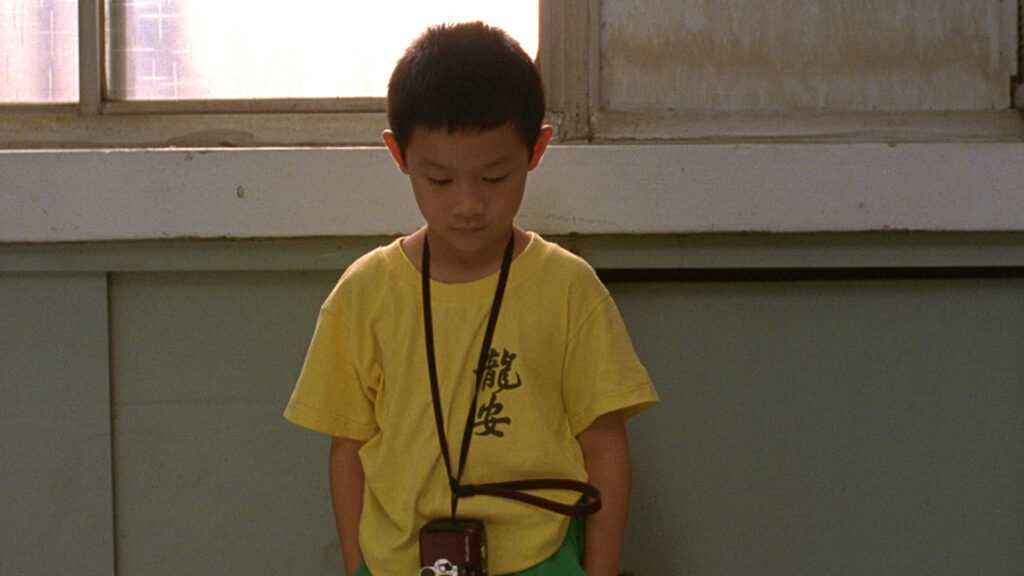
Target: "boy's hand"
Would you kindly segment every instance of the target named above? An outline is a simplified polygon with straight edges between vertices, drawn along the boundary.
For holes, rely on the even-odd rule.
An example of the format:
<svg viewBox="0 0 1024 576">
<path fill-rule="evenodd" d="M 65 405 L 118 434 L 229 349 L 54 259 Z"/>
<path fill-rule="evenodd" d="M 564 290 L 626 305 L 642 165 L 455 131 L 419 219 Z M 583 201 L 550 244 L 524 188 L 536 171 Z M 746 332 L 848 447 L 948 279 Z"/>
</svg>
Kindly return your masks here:
<svg viewBox="0 0 1024 576">
<path fill-rule="evenodd" d="M 363 446 L 364 442 L 343 438 L 333 437 L 331 443 L 329 467 L 330 488 L 337 531 L 339 537 L 346 574 L 350 576 L 356 573 L 363 563 L 362 553 L 359 544 L 359 524 L 362 508 L 364 473 L 358 454 L 359 449 Z"/>
<path fill-rule="evenodd" d="M 617 576 L 619 568 L 631 492 L 631 467 L 627 433 L 621 412 L 613 412 L 600 417 L 577 437 L 581 446 L 590 483 L 600 490 L 602 498 L 602 510 L 587 518 L 585 537 L 584 569 L 588 576 Z"/>
</svg>

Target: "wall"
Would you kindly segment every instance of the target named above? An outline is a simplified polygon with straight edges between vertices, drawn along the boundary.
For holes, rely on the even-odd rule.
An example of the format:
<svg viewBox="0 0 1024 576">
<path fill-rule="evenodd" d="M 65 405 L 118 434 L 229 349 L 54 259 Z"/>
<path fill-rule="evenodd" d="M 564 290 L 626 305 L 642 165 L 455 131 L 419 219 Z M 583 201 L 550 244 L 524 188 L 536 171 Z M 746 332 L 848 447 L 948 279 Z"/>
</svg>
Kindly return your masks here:
<svg viewBox="0 0 1024 576">
<path fill-rule="evenodd" d="M 1024 240 L 1019 234 L 878 233 L 805 235 L 589 236 L 556 238 L 601 268 L 664 401 L 630 425 L 635 467 L 635 495 L 625 566 L 640 574 L 830 573 L 960 574 L 970 571 L 1003 574 L 1024 560 L 1018 541 L 1024 467 L 1014 455 L 1024 448 L 1020 407 L 1024 370 Z M 346 263 L 385 238 L 311 240 L 114 242 L 0 247 L 0 298 L 4 450 L 0 498 L 4 518 L 0 570 L 5 574 L 219 574 L 224 572 L 334 574 L 340 570 L 326 487 L 326 439 L 291 426 L 281 418 L 320 304 Z"/>
<path fill-rule="evenodd" d="M 942 231 L 1024 231 L 1024 143 L 995 143 L 721 144 L 555 146 L 531 177 L 520 223 L 547 234 L 649 234 L 895 230 Z M 405 180 L 382 149 L 240 150 L 25 152 L 0 156 L 0 242 L 135 240 L 159 238 L 260 238 L 383 235 L 413 230 L 420 221 Z"/>
<path fill-rule="evenodd" d="M 845 1 L 790 1 L 739 11 L 735 2 L 557 2 L 588 7 L 579 32 L 593 60 L 583 65 L 573 145 L 555 147 L 531 181 L 522 224 L 556 238 L 598 266 L 614 294 L 664 402 L 631 424 L 636 490 L 624 565 L 638 574 L 1009 574 L 1024 562 L 1021 539 L 1024 427 L 1020 409 L 1024 378 L 1024 124 L 1010 105 L 1016 2 L 864 2 L 854 15 Z M 280 419 L 321 302 L 337 276 L 358 254 L 419 223 L 404 183 L 380 148 L 0 151 L 0 463 L 0 574 L 337 574 L 341 571 L 326 490 L 326 439 L 290 426 Z M 0 125 L 0 136 L 46 142 L 59 127 L 42 121 L 35 130 Z M 132 118 L 120 138 L 153 126 Z M 910 54 L 906 66 L 892 63 L 893 51 Z"/>
</svg>

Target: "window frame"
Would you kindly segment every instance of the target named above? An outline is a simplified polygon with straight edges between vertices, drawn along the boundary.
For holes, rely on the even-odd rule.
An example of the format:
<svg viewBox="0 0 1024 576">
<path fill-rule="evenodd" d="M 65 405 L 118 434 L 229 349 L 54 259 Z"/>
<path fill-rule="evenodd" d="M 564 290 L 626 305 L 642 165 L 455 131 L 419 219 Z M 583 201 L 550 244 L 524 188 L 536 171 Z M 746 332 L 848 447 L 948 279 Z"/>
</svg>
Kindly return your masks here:
<svg viewBox="0 0 1024 576">
<path fill-rule="evenodd" d="M 890 143 L 1017 142 L 1024 140 L 1024 0 L 999 0 L 1002 11 L 999 38 L 999 50 L 1003 65 L 1009 73 L 1007 84 L 1009 108 L 993 110 L 945 111 L 786 111 L 772 112 L 750 111 L 619 111 L 603 109 L 601 94 L 601 6 L 605 0 L 588 0 L 589 18 L 586 47 L 587 58 L 577 69 L 587 75 L 585 104 L 587 121 L 584 133 L 587 141 L 620 144 L 639 143 L 852 143 L 883 142 Z"/>
<path fill-rule="evenodd" d="M 0 149 L 202 147 L 282 147 L 379 145 L 381 130 L 386 127 L 385 98 L 364 97 L 182 100 L 109 100 L 106 82 L 106 33 L 104 0 L 78 0 L 79 56 L 79 102 L 57 104 L 35 103 L 0 104 Z M 585 5 L 588 0 L 538 0 L 541 35 L 546 30 L 551 37 L 539 41 L 538 54 L 552 49 L 564 24 L 553 26 L 545 22 L 551 13 L 562 15 L 572 11 L 564 5 Z M 544 82 L 549 89 L 560 92 L 559 78 L 547 77 Z M 549 117 L 558 124 L 561 112 L 553 108 Z"/>
<path fill-rule="evenodd" d="M 1000 142 L 1024 140 L 1024 90 L 1021 86 L 1021 22 L 1024 0 L 1003 2 L 1004 20 L 1009 23 L 1002 39 L 1003 53 L 1014 73 L 1012 106 L 1009 110 L 951 112 L 793 112 L 771 113 L 725 112 L 617 112 L 600 109 L 600 32 L 602 0 L 539 0 L 539 35 L 538 62 L 547 92 L 548 122 L 555 126 L 557 142 L 563 143 L 844 142 Z M 387 125 L 384 98 L 297 98 L 293 99 L 117 101 L 107 99 L 106 76 L 105 0 L 79 0 L 79 102 L 74 104 L 0 104 L 0 149 L 86 148 L 379 146 L 380 132 Z"/>
</svg>

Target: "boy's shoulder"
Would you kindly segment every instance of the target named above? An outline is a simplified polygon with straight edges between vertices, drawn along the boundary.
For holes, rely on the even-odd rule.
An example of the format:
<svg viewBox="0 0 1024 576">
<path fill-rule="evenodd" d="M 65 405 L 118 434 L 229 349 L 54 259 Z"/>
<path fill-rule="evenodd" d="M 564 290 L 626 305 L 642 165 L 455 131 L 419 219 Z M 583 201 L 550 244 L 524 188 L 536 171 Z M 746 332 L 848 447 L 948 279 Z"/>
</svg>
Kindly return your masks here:
<svg viewBox="0 0 1024 576">
<path fill-rule="evenodd" d="M 535 275 L 551 288 L 560 288 L 568 291 L 570 297 L 590 294 L 601 297 L 605 294 L 606 290 L 593 267 L 584 258 L 559 244 L 545 239 L 536 233 L 531 233 L 533 237 L 533 243 L 536 244 Z"/>
<path fill-rule="evenodd" d="M 536 244 L 538 255 L 542 265 L 546 271 L 552 271 L 571 276 L 581 275 L 586 276 L 593 274 L 593 269 L 587 261 L 577 254 L 555 242 L 545 239 L 535 232 L 530 232 L 532 239 L 531 244 Z"/>
<path fill-rule="evenodd" d="M 346 306 L 348 302 L 358 299 L 365 304 L 368 297 L 382 295 L 382 287 L 395 286 L 401 281 L 408 280 L 403 276 L 399 259 L 404 257 L 400 245 L 401 239 L 397 239 L 389 244 L 372 249 L 355 260 L 344 270 L 322 307 L 329 310 Z"/>
</svg>

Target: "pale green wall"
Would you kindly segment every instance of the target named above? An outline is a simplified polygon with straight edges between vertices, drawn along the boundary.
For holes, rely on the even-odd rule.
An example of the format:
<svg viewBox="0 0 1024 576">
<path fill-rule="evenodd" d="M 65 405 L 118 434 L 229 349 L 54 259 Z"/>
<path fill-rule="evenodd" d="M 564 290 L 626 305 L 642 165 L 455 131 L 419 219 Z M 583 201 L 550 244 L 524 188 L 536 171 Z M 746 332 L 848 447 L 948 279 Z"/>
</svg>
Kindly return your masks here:
<svg viewBox="0 0 1024 576">
<path fill-rule="evenodd" d="M 742 574 L 1006 574 L 1024 563 L 1024 502 L 1018 489 L 1024 478 L 1024 238 L 1020 235 L 871 235 L 563 238 L 595 263 L 633 280 L 610 285 L 664 402 L 631 424 L 636 490 L 624 566 L 639 574 L 730 576 Z M 124 575 L 193 574 L 339 574 L 338 550 L 328 507 L 325 439 L 287 424 L 280 417 L 304 353 L 318 306 L 342 268 L 372 239 L 287 242 L 172 242 L 0 247 L 0 429 L 3 433 L 0 489 L 0 574 L 113 574 Z M 954 267 L 943 275 L 980 278 L 878 279 L 789 280 L 775 266 L 828 277 L 839 265 L 877 276 L 892 265 L 904 276 L 927 275 L 924 265 Z M 632 269 L 661 269 L 643 283 Z M 726 267 L 736 276 L 723 280 L 715 267 Z"/>
<path fill-rule="evenodd" d="M 0 273 L 0 574 L 12 576 L 54 574 L 112 574 L 114 559 L 112 502 L 107 289 L 104 273 Z"/>
<path fill-rule="evenodd" d="M 1024 504 L 1019 487 L 1024 485 L 1024 318 L 1024 277 L 1011 280 L 854 281 L 850 282 L 631 284 L 613 286 L 637 345 L 659 387 L 664 405 L 637 421 L 633 429 L 637 479 L 627 563 L 643 574 L 715 575 L 917 575 L 1010 574 L 1024 564 Z"/>
</svg>

